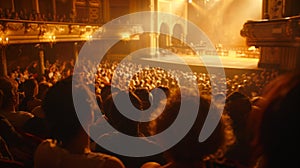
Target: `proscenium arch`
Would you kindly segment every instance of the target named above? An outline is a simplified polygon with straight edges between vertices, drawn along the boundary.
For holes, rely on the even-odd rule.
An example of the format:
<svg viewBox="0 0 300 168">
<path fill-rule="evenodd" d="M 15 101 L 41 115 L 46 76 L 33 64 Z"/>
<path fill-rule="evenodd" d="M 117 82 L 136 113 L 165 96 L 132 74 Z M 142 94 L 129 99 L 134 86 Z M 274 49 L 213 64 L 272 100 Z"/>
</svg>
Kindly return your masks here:
<svg viewBox="0 0 300 168">
<path fill-rule="evenodd" d="M 173 28 L 173 29 L 172 33 L 173 32 L 172 36 L 175 37 L 180 37 L 178 38 L 172 38 L 172 45 L 175 46 L 181 46 L 181 44 L 186 40 L 182 39 L 184 38 L 184 30 L 182 25 L 178 23 L 176 23 Z"/>
<path fill-rule="evenodd" d="M 163 22 L 160 26 L 159 42 L 159 45 L 157 45 L 161 48 L 165 48 L 169 46 L 170 44 L 169 38 L 168 34 L 170 34 L 170 30 L 168 24 L 164 23 Z"/>
</svg>

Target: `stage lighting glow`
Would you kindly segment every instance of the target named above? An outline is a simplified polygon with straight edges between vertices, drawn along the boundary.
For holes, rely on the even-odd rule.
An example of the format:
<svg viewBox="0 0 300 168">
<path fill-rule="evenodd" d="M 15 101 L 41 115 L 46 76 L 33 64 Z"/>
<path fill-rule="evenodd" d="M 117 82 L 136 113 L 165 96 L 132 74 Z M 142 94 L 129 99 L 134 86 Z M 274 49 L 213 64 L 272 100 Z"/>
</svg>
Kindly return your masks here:
<svg viewBox="0 0 300 168">
<path fill-rule="evenodd" d="M 130 34 L 128 33 L 124 33 L 120 36 L 122 36 L 122 40 L 123 40 L 127 41 L 130 40 Z"/>
</svg>

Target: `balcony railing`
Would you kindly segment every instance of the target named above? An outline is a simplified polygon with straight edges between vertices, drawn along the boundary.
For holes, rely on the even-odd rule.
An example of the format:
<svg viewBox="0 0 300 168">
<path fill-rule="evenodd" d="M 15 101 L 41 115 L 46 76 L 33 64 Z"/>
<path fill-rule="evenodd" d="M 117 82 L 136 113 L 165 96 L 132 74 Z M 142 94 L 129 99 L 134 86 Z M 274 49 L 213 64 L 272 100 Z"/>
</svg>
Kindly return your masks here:
<svg viewBox="0 0 300 168">
<path fill-rule="evenodd" d="M 22 44 L 27 43 L 60 42 L 83 41 L 89 40 L 92 34 L 102 26 L 94 24 L 72 23 L 64 22 L 40 21 L 17 20 L 9 19 L 0 19 L 0 37 L 1 45 L 8 44 Z"/>
<path fill-rule="evenodd" d="M 300 15 L 298 16 L 290 17 L 279 19 L 268 20 L 254 21 L 249 21 L 245 23 L 243 28 L 241 31 L 241 36 L 245 37 L 246 39 L 247 45 L 252 46 L 282 46 L 299 47 L 300 45 Z"/>
<path fill-rule="evenodd" d="M 98 24 L 93 24 L 73 23 L 63 22 L 41 21 L 15 20 L 9 19 L 0 19 L 0 41 L 3 43 L 0 45 L 15 44 L 38 43 L 46 43 L 67 42 L 86 41 L 91 40 L 93 33 L 98 32 L 97 36 L 93 37 L 93 40 L 102 39 L 109 39 L 132 40 L 138 40 L 139 34 L 143 33 L 143 29 L 141 25 L 133 24 L 119 24 L 111 25 L 105 30 L 105 26 Z M 135 34 L 135 37 L 126 37 L 131 34 Z"/>
</svg>

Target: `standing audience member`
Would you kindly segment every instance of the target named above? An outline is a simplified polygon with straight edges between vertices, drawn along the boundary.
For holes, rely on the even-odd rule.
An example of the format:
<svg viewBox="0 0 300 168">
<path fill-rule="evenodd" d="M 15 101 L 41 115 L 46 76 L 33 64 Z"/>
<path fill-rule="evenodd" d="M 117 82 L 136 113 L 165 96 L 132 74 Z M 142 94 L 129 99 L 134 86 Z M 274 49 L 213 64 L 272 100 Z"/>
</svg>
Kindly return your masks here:
<svg viewBox="0 0 300 168">
<path fill-rule="evenodd" d="M 0 162 L 0 167 L 21 167 L 25 166 L 28 167 L 32 167 L 33 165 L 33 154 L 35 150 L 38 143 L 40 143 L 40 142 L 33 140 L 33 136 L 26 134 L 20 134 L 3 115 L 2 116 L 0 112 L 0 138 L 2 143 L 1 144 L 1 156 L 2 156 L 9 160 L 9 162 Z M 1 94 L 0 102 L 0 106 L 4 105 L 3 104 L 3 101 L 5 96 L 2 90 L 0 90 L 0 96 Z"/>
<path fill-rule="evenodd" d="M 235 143 L 229 148 L 225 155 L 225 158 L 241 166 L 246 167 L 252 167 L 255 162 L 251 157 L 252 156 L 253 148 L 251 145 L 252 132 L 249 129 L 247 125 L 249 119 L 249 115 L 252 109 L 252 105 L 249 98 L 245 95 L 239 92 L 233 92 L 233 93 L 229 95 L 226 99 L 225 107 L 226 111 L 232 120 L 232 125 L 236 139 Z"/>
<path fill-rule="evenodd" d="M 38 69 L 38 63 L 39 62 L 35 61 L 30 65 L 29 64 L 28 70 L 29 74 L 34 77 L 36 78 L 38 75 L 39 70 Z"/>
<path fill-rule="evenodd" d="M 46 94 L 49 89 L 52 85 L 52 84 L 48 82 L 47 83 L 45 79 L 44 81 L 40 81 L 38 86 L 39 90 L 38 88 L 38 95 L 37 93 L 36 98 L 41 100 L 42 101 L 43 101 Z M 40 118 L 45 118 L 45 115 L 42 109 L 42 105 L 41 104 L 38 106 L 34 107 L 31 111 L 32 114 Z M 45 78 L 44 75 L 43 78 Z"/>
<path fill-rule="evenodd" d="M 19 111 L 27 111 L 34 115 L 35 116 L 27 120 L 23 127 L 23 131 L 24 131 L 28 133 L 33 134 L 43 139 L 48 136 L 48 128 L 46 123 L 44 119 L 43 118 L 43 113 L 41 110 L 37 112 L 37 107 L 41 106 L 42 102 L 43 101 L 35 97 L 38 93 L 38 89 L 39 91 L 37 80 L 33 78 L 32 78 L 25 80 L 25 82 L 21 84 L 19 88 L 24 92 L 24 97 L 21 101 L 19 107 L 18 105 Z M 33 112 L 34 109 L 34 114 Z"/>
<path fill-rule="evenodd" d="M 18 91 L 18 86 L 17 82 L 5 77 L 0 77 L 0 88 L 3 92 L 3 99 L 2 104 L 0 108 L 0 114 L 6 117 L 10 122 L 16 129 L 21 130 L 23 129 L 23 127 L 28 120 L 34 117 L 31 113 L 23 111 L 17 111 L 17 109 L 19 102 L 17 89 Z"/>
<path fill-rule="evenodd" d="M 36 107 L 42 104 L 42 101 L 36 97 L 38 94 L 39 89 L 38 84 L 36 79 L 33 78 L 25 80 L 25 82 L 20 85 L 21 87 L 21 89 L 24 93 L 24 97 L 21 101 L 19 106 L 19 110 L 23 111 L 27 111 L 30 112 Z"/>
<path fill-rule="evenodd" d="M 121 138 L 121 133 L 139 138 L 136 142 L 142 144 L 152 145 L 152 148 L 161 148 L 153 142 L 142 135 L 140 135 L 139 126 L 140 122 L 132 120 L 121 114 L 121 111 L 127 110 L 128 106 L 124 103 L 118 108 L 114 101 L 119 102 L 121 101 L 124 102 L 124 100 L 128 99 L 132 100 L 129 102 L 132 103 L 135 108 L 141 110 L 142 106 L 142 101 L 132 92 L 121 91 L 119 92 L 115 92 L 109 96 L 107 98 L 104 102 L 103 110 L 107 121 L 112 126 L 118 131 L 109 132 L 99 135 L 99 137 L 96 141 L 100 141 L 109 142 L 113 141 L 119 143 L 113 144 L 119 149 L 125 148 L 120 143 L 125 140 Z M 165 163 L 165 161 L 161 154 L 151 156 L 141 157 L 131 157 L 119 155 L 113 152 L 107 150 L 99 145 L 96 145 L 95 151 L 106 153 L 120 158 L 126 167 L 127 168 L 138 168 L 144 164 L 145 162 L 154 161 L 161 163 Z M 128 111 L 133 113 L 135 112 L 133 111 Z M 101 128 L 101 125 L 97 126 Z M 98 133 L 100 131 L 94 131 Z M 134 111 L 136 112 L 141 112 L 139 111 Z M 135 149 L 130 149 L 133 150 Z"/>
<path fill-rule="evenodd" d="M 47 93 L 42 107 L 45 113 L 45 116 L 50 126 L 51 134 L 52 139 L 48 139 L 41 143 L 35 153 L 35 168 L 54 168 L 67 167 L 78 168 L 82 167 L 87 168 L 92 168 L 96 167 L 101 168 L 124 168 L 123 163 L 118 158 L 104 154 L 91 152 L 90 147 L 90 140 L 87 131 L 94 120 L 93 117 L 93 112 L 92 105 L 95 105 L 92 100 L 91 92 L 86 86 L 85 88 L 83 82 L 77 81 L 74 85 L 77 87 L 72 94 L 72 76 L 69 77 L 58 82 L 51 87 Z M 80 108 L 85 112 L 80 112 L 76 113 L 72 95 L 80 95 L 79 100 L 81 104 Z M 80 122 L 77 115 L 81 116 L 82 122 Z M 78 79 L 74 79 L 74 81 Z"/>
</svg>

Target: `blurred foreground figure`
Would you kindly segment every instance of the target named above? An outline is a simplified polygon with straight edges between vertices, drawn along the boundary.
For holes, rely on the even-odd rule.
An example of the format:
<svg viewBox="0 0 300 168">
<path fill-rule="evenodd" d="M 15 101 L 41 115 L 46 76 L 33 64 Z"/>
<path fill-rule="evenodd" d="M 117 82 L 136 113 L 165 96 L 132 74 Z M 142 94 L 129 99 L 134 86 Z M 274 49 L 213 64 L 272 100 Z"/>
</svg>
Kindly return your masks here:
<svg viewBox="0 0 300 168">
<path fill-rule="evenodd" d="M 164 165 L 159 165 L 158 163 L 152 162 L 145 163 L 141 168 L 197 168 L 220 167 L 232 167 L 223 163 L 218 159 L 222 159 L 229 146 L 233 144 L 234 140 L 234 137 L 228 116 L 224 116 L 221 109 L 220 109 L 211 101 L 210 96 L 204 94 L 200 96 L 195 95 L 187 90 L 187 92 L 182 94 L 173 93 L 168 100 L 162 114 L 157 117 L 154 121 L 149 124 L 149 133 L 156 134 L 161 132 L 170 126 L 175 120 L 179 111 L 181 104 L 182 103 L 186 104 L 188 108 L 183 112 L 187 122 L 191 122 L 186 118 L 192 111 L 190 110 L 197 110 L 197 117 L 192 127 L 182 140 L 164 153 L 165 158 L 169 161 Z M 205 121 L 212 122 L 213 118 L 218 118 L 219 115 L 222 115 L 221 118 L 211 135 L 203 142 L 199 142 L 199 136 Z M 171 133 L 175 134 L 168 137 L 177 137 L 174 135 L 179 133 L 177 132 L 182 130 L 180 127 L 176 131 Z M 160 139 L 159 141 L 163 144 L 169 140 L 167 139 Z M 208 113 L 213 113 L 213 117 L 208 120 Z"/>
<path fill-rule="evenodd" d="M 256 161 L 256 158 L 252 158 L 252 155 L 254 151 L 254 149 L 251 143 L 252 136 L 253 138 L 252 132 L 250 128 L 248 128 L 249 120 L 249 114 L 251 113 L 252 109 L 252 105 L 250 99 L 245 95 L 239 92 L 233 92 L 233 93 L 229 95 L 226 99 L 225 108 L 225 112 L 229 115 L 232 120 L 232 126 L 236 140 L 235 142 L 225 154 L 225 158 L 229 161 L 233 162 L 240 167 L 253 167 Z"/>
<path fill-rule="evenodd" d="M 90 147 L 89 137 L 85 130 L 88 130 L 93 121 L 93 99 L 89 88 L 85 87 L 84 82 L 76 81 L 74 80 L 76 88 L 72 94 L 72 76 L 58 82 L 49 89 L 44 100 L 43 107 L 46 119 L 49 123 L 51 131 L 51 135 L 52 139 L 48 139 L 40 144 L 35 154 L 35 168 L 59 168 L 63 167 L 82 168 L 80 167 L 89 168 L 123 168 L 124 166 L 122 162 L 118 158 L 104 154 L 91 152 Z M 72 95 L 76 95 L 79 97 L 80 107 L 80 112 L 76 112 L 73 101 Z M 78 118 L 79 116 L 81 120 L 81 124 Z"/>
<path fill-rule="evenodd" d="M 300 106 L 299 102 L 300 98 L 300 74 L 291 73 L 289 74 L 285 74 L 272 81 L 269 85 L 267 85 L 262 96 L 264 98 L 259 103 L 260 113 L 255 113 L 256 117 L 261 121 L 257 131 L 258 131 L 257 144 L 261 152 L 261 156 L 257 164 L 257 168 L 272 168 L 295 167 L 299 167 L 300 133 Z"/>
</svg>

